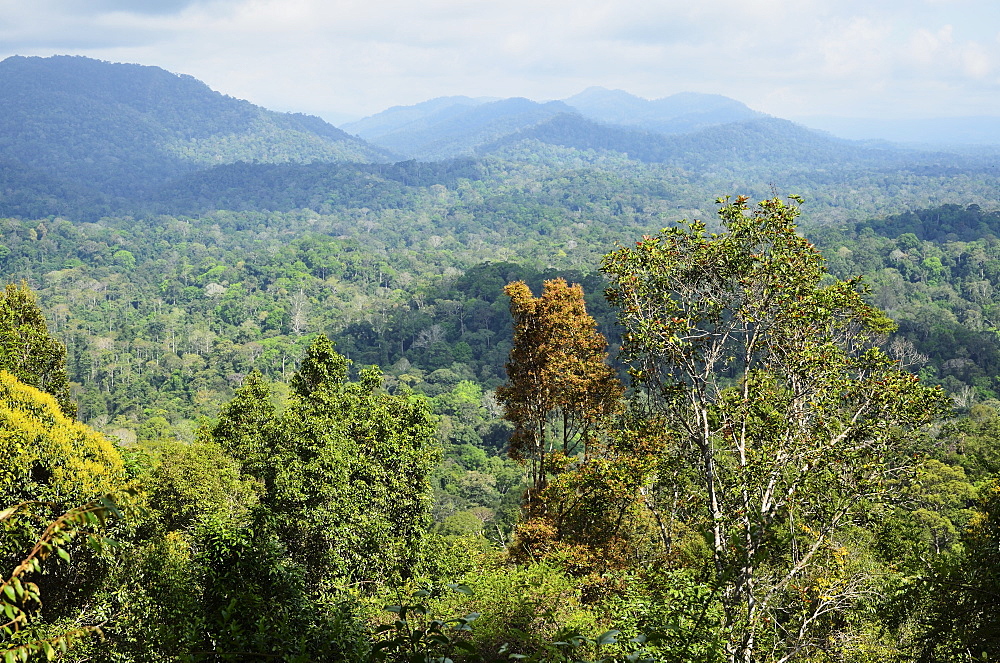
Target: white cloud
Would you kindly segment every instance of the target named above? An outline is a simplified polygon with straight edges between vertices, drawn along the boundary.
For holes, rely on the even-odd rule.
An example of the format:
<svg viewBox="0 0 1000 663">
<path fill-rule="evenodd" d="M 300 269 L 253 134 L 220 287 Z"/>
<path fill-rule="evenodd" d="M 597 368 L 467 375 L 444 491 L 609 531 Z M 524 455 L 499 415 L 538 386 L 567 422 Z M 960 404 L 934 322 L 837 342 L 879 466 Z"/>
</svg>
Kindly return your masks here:
<svg viewBox="0 0 1000 663">
<path fill-rule="evenodd" d="M 980 80 L 988 78 L 995 69 L 1000 50 L 996 44 L 985 45 L 975 41 L 961 41 L 956 39 L 954 26 L 946 25 L 935 31 L 920 29 L 912 34 L 903 55 L 903 65 L 912 69 L 907 73 L 911 77 L 921 77 L 942 80 L 946 79 L 957 80 L 961 78 Z"/>
<path fill-rule="evenodd" d="M 945 107 L 983 105 L 982 114 L 992 113 L 1000 38 L 996 31 L 1000 10 L 993 0 L 887 0 L 878 3 L 856 0 L 571 0 L 279 0 L 99 0 L 86 4 L 62 0 L 0 0 L 0 55 L 73 53 L 113 60 L 140 62 L 194 75 L 221 91 L 279 109 L 318 112 L 339 110 L 363 114 L 444 94 L 562 98 L 596 83 L 653 98 L 684 90 L 725 93 L 774 114 L 820 112 L 835 105 L 840 112 L 860 114 L 906 108 L 909 113 L 935 114 Z"/>
<path fill-rule="evenodd" d="M 866 17 L 855 17 L 845 24 L 828 33 L 820 44 L 823 55 L 823 73 L 836 78 L 855 77 L 871 78 L 886 75 L 891 66 L 890 41 L 892 27 L 884 23 L 877 23 Z"/>
</svg>

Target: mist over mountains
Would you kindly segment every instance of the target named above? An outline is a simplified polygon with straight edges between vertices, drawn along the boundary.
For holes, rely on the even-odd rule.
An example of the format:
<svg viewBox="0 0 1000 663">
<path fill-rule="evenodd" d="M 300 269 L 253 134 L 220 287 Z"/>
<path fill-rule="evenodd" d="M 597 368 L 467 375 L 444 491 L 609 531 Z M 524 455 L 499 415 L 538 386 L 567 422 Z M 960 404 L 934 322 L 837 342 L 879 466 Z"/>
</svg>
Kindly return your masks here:
<svg viewBox="0 0 1000 663">
<path fill-rule="evenodd" d="M 682 93 L 650 102 L 623 91 L 593 87 L 565 100 L 541 103 L 522 98 L 502 99 L 474 99 L 467 97 L 443 97 L 411 106 L 395 107 L 361 120 L 343 125 L 343 129 L 384 148 L 412 158 L 433 159 L 466 155 L 504 138 L 537 127 L 563 115 L 570 115 L 594 123 L 668 135 L 687 133 L 718 125 L 764 118 L 764 114 L 753 111 L 738 101 L 717 95 Z M 565 125 L 568 118 L 560 118 L 560 123 Z"/>
</svg>

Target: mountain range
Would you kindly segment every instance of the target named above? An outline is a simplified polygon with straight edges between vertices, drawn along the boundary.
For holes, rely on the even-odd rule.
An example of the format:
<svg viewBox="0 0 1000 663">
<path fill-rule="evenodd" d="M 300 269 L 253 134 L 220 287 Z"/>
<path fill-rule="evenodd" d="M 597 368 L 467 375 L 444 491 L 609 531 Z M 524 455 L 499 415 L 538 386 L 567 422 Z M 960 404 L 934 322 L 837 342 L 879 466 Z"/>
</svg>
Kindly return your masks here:
<svg viewBox="0 0 1000 663">
<path fill-rule="evenodd" d="M 687 133 L 714 126 L 763 118 L 764 114 L 753 111 L 738 101 L 717 95 L 681 93 L 662 99 L 649 101 L 622 91 L 593 87 L 565 100 L 541 103 L 522 98 L 498 99 L 459 97 L 442 97 L 411 106 L 398 106 L 361 120 L 343 125 L 343 129 L 390 151 L 413 158 L 436 159 L 468 155 L 506 137 L 524 132 L 559 117 L 568 115 L 602 125 L 667 135 Z M 564 126 L 568 119 L 562 118 L 559 122 Z"/>
<path fill-rule="evenodd" d="M 34 57 L 13 56 L 0 63 L 0 214 L 44 216 L 86 207 L 91 217 L 151 201 L 168 206 L 183 190 L 196 190 L 206 206 L 217 190 L 233 201 L 242 186 L 266 187 L 304 177 L 311 183 L 299 192 L 319 190 L 324 184 L 393 179 L 389 172 L 353 166 L 346 171 L 336 164 L 387 164 L 409 160 L 428 162 L 465 158 L 574 167 L 584 164 L 656 164 L 694 174 L 721 173 L 727 178 L 772 182 L 783 174 L 827 178 L 835 171 L 894 169 L 981 169 L 993 167 L 997 150 L 985 149 L 973 154 L 935 150 L 918 151 L 881 141 L 849 141 L 754 111 L 738 101 L 717 95 L 682 93 L 651 101 L 620 91 L 593 87 L 567 99 L 543 102 L 520 98 L 442 97 L 411 106 L 395 107 L 338 128 L 314 116 L 274 112 L 215 91 L 193 77 L 171 73 L 157 67 L 111 63 L 76 56 Z M 449 178 L 471 172 L 469 163 L 421 171 Z M 403 168 L 399 177 L 413 179 L 414 169 Z"/>
<path fill-rule="evenodd" d="M 61 56 L 46 58 L 14 56 L 0 62 L 0 159 L 10 168 L 16 166 L 111 195 L 130 195 L 153 188 L 169 179 L 197 169 L 238 161 L 287 162 L 322 161 L 386 161 L 389 154 L 313 116 L 277 113 L 218 93 L 191 76 L 173 74 L 157 67 L 109 63 L 81 57 Z"/>
</svg>

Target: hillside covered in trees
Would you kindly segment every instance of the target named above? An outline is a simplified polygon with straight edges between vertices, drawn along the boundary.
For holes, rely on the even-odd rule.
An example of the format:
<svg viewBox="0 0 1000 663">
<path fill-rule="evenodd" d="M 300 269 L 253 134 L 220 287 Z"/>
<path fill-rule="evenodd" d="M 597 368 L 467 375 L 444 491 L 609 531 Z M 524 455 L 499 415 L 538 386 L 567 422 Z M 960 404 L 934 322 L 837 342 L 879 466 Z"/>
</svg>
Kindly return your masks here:
<svg viewBox="0 0 1000 663">
<path fill-rule="evenodd" d="M 270 113 L 158 69 L 67 59 L 18 58 L 1 63 L 0 75 L 12 83 L 0 168 L 0 273 L 9 285 L 0 298 L 0 382 L 5 458 L 2 488 L 4 656 L 107 661 L 501 661 L 973 661 L 999 657 L 1000 379 L 1000 205 L 989 159 L 838 141 L 714 98 L 620 104 L 626 116 L 608 116 L 612 96 L 592 90 L 525 124 L 503 109 L 534 113 L 536 106 L 469 100 L 380 117 L 383 133 L 417 127 L 431 144 L 448 119 L 468 128 L 454 159 L 406 162 L 311 118 Z M 66 123 L 63 103 L 76 104 L 78 125 Z M 804 194 L 783 202 L 774 189 Z"/>
</svg>

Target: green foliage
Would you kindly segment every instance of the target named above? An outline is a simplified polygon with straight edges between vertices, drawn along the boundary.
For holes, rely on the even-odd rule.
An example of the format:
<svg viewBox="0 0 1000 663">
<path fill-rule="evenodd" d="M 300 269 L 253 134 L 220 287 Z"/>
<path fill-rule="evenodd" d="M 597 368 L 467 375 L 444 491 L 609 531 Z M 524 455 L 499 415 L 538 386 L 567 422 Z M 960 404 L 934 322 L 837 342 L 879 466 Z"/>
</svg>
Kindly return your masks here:
<svg viewBox="0 0 1000 663">
<path fill-rule="evenodd" d="M 479 660 L 474 646 L 461 636 L 471 631 L 471 624 L 480 616 L 476 613 L 451 619 L 442 619 L 430 614 L 428 606 L 422 603 L 387 606 L 386 611 L 396 615 L 394 622 L 376 629 L 376 634 L 384 634 L 382 639 L 373 644 L 371 657 L 372 661 L 405 661 L 409 663 L 446 663 L 456 656 L 455 652 L 465 653 L 468 660 Z M 420 600 L 430 596 L 430 590 L 422 589 L 414 592 L 412 599 Z M 472 593 L 467 587 L 459 585 L 449 585 L 450 589 L 465 593 Z"/>
<path fill-rule="evenodd" d="M 352 581 L 381 582 L 407 575 L 415 563 L 427 521 L 430 496 L 429 474 L 438 456 L 433 440 L 434 423 L 425 401 L 409 395 L 390 395 L 381 390 L 382 375 L 374 370 L 363 371 L 360 382 L 347 381 L 347 361 L 334 351 L 326 336 L 316 337 L 292 382 L 294 394 L 281 415 L 270 408 L 266 385 L 253 376 L 225 409 L 218 425 L 211 430 L 209 436 L 238 459 L 243 474 L 261 481 L 266 488 L 261 501 L 277 518 L 283 541 L 307 569 L 311 588 L 335 578 Z"/>
<path fill-rule="evenodd" d="M 443 619 L 432 612 L 431 604 L 437 593 L 440 602 L 441 594 L 431 589 L 420 589 L 413 593 L 411 602 L 386 607 L 386 611 L 398 616 L 391 624 L 384 624 L 375 630 L 386 635 L 373 646 L 371 659 L 375 661 L 411 661 L 417 663 L 444 663 L 451 660 L 468 661 L 500 660 L 578 663 L 609 663 L 619 661 L 632 663 L 653 661 L 645 657 L 642 645 L 646 640 L 644 636 L 633 637 L 624 654 L 621 647 L 616 647 L 620 631 L 612 629 L 591 638 L 574 627 L 557 630 L 548 641 L 542 640 L 534 643 L 535 649 L 528 654 L 518 653 L 526 641 L 507 642 L 497 647 L 485 648 L 478 635 L 475 623 L 482 615 L 472 612 L 462 617 Z M 474 598 L 476 592 L 465 584 L 447 584 L 446 589 Z M 555 618 L 549 612 L 545 619 Z M 610 649 L 610 655 L 601 656 Z"/>
<path fill-rule="evenodd" d="M 160 536 L 151 536 L 135 543 L 122 554 L 109 579 L 107 595 L 104 599 L 106 614 L 112 617 L 104 629 L 105 641 L 99 651 L 106 659 L 150 663 L 155 661 L 192 659 L 189 653 L 200 649 L 202 628 L 205 620 L 200 604 L 202 587 L 198 582 L 198 570 L 194 567 L 191 535 L 187 532 L 173 531 Z"/>
<path fill-rule="evenodd" d="M 166 530 L 192 528 L 199 521 L 207 519 L 230 523 L 239 523 L 247 521 L 251 511 L 258 501 L 259 482 L 240 478 L 240 464 L 222 452 L 217 443 L 207 441 L 190 444 L 168 443 L 161 448 L 159 463 L 145 484 L 150 507 L 158 511 L 157 520 Z"/>
<path fill-rule="evenodd" d="M 76 413 L 76 404 L 70 399 L 68 375 L 65 362 L 66 356 L 66 347 L 49 334 L 45 319 L 31 290 L 23 282 L 19 285 L 8 284 L 0 297 L 0 369 L 11 373 L 24 383 L 53 395 L 66 415 L 72 418 Z"/>
<path fill-rule="evenodd" d="M 299 369 L 292 377 L 291 386 L 296 395 L 303 399 L 308 399 L 319 390 L 343 383 L 347 377 L 348 361 L 343 356 L 336 353 L 332 344 L 326 336 L 320 335 L 308 347 Z"/>
<path fill-rule="evenodd" d="M 336 633 L 323 609 L 311 598 L 300 566 L 289 560 L 271 528 L 265 521 L 235 526 L 208 521 L 197 534 L 195 542 L 197 553 L 192 561 L 203 591 L 198 606 L 203 616 L 200 646 L 221 660 L 242 660 L 249 654 L 278 654 L 285 662 L 334 659 L 346 653 L 335 651 Z"/>
<path fill-rule="evenodd" d="M 922 609 L 916 613 L 922 630 L 917 639 L 917 660 L 924 661 L 952 660 L 957 661 L 993 660 L 1000 657 L 1000 618 L 996 609 L 1000 588 L 1000 484 L 995 481 L 984 488 L 978 512 L 962 535 L 962 546 L 952 554 L 935 561 L 930 573 L 923 577 Z"/>
<path fill-rule="evenodd" d="M 660 568 L 644 574 L 629 584 L 628 590 L 607 598 L 605 607 L 616 619 L 616 625 L 631 632 L 645 635 L 647 651 L 654 660 L 676 663 L 721 663 L 725 658 L 726 643 L 724 626 L 724 614 L 718 591 L 689 569 L 667 570 Z"/>
<path fill-rule="evenodd" d="M 306 585 L 303 569 L 286 551 L 271 520 L 262 512 L 256 512 L 250 519 L 235 523 L 205 516 L 188 532 L 169 532 L 161 538 L 147 541 L 133 551 L 127 567 L 123 568 L 113 598 L 113 619 L 105 629 L 107 643 L 99 652 L 109 660 L 144 661 L 238 661 L 250 658 L 275 658 L 282 661 L 339 660 L 362 661 L 367 649 L 367 634 L 356 617 L 349 596 L 333 601 L 317 597 Z"/>
<path fill-rule="evenodd" d="M 658 509 L 697 528 L 710 546 L 710 562 L 725 617 L 727 661 L 749 661 L 764 655 L 793 656 L 821 647 L 833 626 L 822 615 L 847 609 L 863 590 L 849 581 L 840 560 L 844 527 L 871 505 L 891 498 L 894 479 L 907 473 L 910 432 L 947 410 L 942 392 L 923 386 L 877 347 L 882 336 L 894 329 L 891 320 L 865 302 L 857 280 L 828 281 L 820 253 L 794 230 L 798 208 L 772 198 L 751 209 L 743 197 L 724 203 L 719 212 L 726 232 L 709 235 L 700 221 L 669 228 L 606 256 L 603 268 L 613 281 L 608 293 L 626 330 L 623 352 L 631 361 L 638 403 L 664 415 L 676 444 L 668 452 L 679 468 L 689 468 L 700 477 L 696 484 L 661 476 Z M 676 497 L 693 488 L 690 502 Z"/>
<path fill-rule="evenodd" d="M 208 432 L 209 437 L 237 462 L 243 475 L 263 480 L 269 490 L 273 490 L 273 474 L 275 470 L 271 456 L 273 452 L 269 445 L 279 433 L 275 429 L 278 424 L 277 412 L 271 402 L 269 386 L 256 370 L 248 375 L 232 400 L 222 408 L 218 421 Z"/>
<path fill-rule="evenodd" d="M 70 542 L 80 534 L 84 534 L 93 548 L 101 548 L 107 541 L 96 531 L 103 527 L 109 518 L 122 516 L 113 498 L 106 496 L 98 500 L 69 510 L 48 524 L 27 554 L 8 576 L 4 576 L 0 588 L 0 603 L 6 623 L 0 624 L 0 652 L 5 662 L 22 661 L 42 655 L 49 660 L 65 655 L 68 649 L 78 641 L 92 635 L 101 635 L 100 625 L 82 623 L 54 635 L 39 630 L 37 623 L 42 606 L 42 592 L 39 585 L 28 579 L 33 575 L 43 573 L 43 563 L 54 555 L 66 563 L 70 562 Z M 32 504 L 28 502 L 6 508 L 0 514 L 0 521 L 6 525 L 13 516 Z"/>
<path fill-rule="evenodd" d="M 841 278 L 850 274 L 865 273 L 872 288 L 872 301 L 900 323 L 895 353 L 915 368 L 926 382 L 943 386 L 955 396 L 957 405 L 965 410 L 977 402 L 1000 395 L 996 376 L 1000 374 L 1000 340 L 992 325 L 998 292 L 992 285 L 998 272 L 997 214 L 973 205 L 963 206 L 948 204 L 926 209 L 919 209 L 838 229 L 816 229 L 809 233 L 824 249 L 831 272 Z"/>
</svg>

